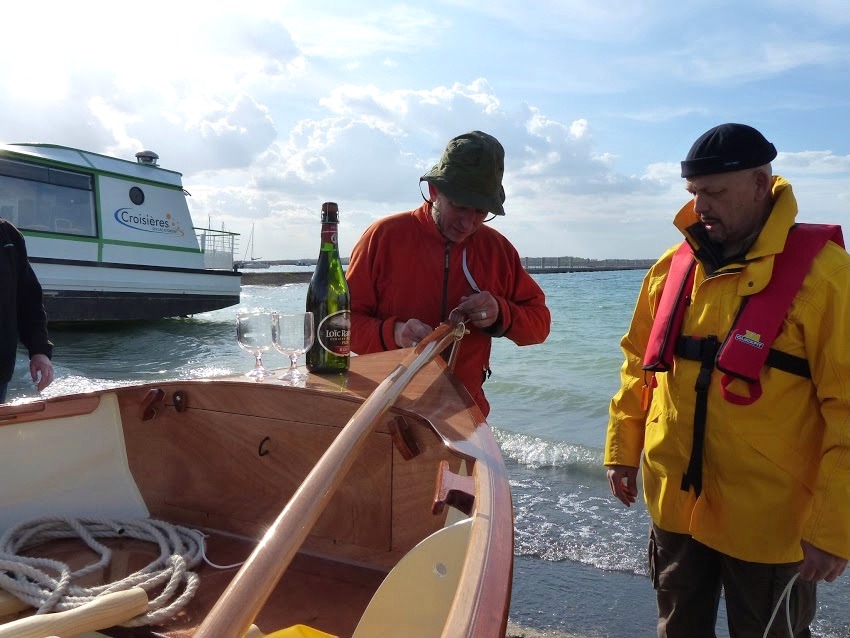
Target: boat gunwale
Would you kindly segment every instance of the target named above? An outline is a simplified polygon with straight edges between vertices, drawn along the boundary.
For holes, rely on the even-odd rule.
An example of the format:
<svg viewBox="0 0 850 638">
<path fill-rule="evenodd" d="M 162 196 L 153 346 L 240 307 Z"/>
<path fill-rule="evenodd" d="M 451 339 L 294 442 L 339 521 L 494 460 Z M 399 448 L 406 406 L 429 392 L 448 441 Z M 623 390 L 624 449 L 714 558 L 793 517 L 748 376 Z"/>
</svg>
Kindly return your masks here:
<svg viewBox="0 0 850 638">
<path fill-rule="evenodd" d="M 473 521 L 464 569 L 442 634 L 444 638 L 503 636 L 509 609 L 513 559 L 513 511 L 506 469 L 491 431 L 479 409 L 472 404 L 464 406 L 474 424 L 465 440 L 461 441 L 456 430 L 448 433 L 441 431 L 440 424 L 413 409 L 396 405 L 389 408 L 393 413 L 415 415 L 439 436 L 452 454 L 473 461 L 470 472 L 475 482 L 475 508 L 471 514 Z M 324 383 L 322 387 L 294 388 L 278 383 L 257 383 L 237 376 L 201 379 L 176 379 L 168 381 L 126 385 L 37 401 L 31 404 L 65 404 L 65 409 L 85 405 L 88 412 L 93 399 L 100 400 L 100 395 L 111 392 L 142 392 L 157 388 L 174 388 L 217 384 L 261 387 L 266 391 L 278 385 L 278 390 L 316 393 L 343 401 L 362 404 L 367 398 L 357 392 L 334 386 L 332 382 Z M 43 411 L 19 412 L 14 421 L 19 422 L 61 417 L 67 414 L 46 415 Z M 411 352 L 404 349 L 384 358 L 390 363 L 406 357 Z M 444 364 L 434 378 L 444 377 L 452 381 L 457 381 L 450 375 L 443 375 Z M 9 413 L 8 406 L 0 406 L 0 426 L 5 412 Z M 354 364 L 355 371 L 366 360 Z M 382 355 L 365 355 L 374 359 Z M 460 395 L 461 401 L 471 400 Z M 173 397 L 173 390 L 165 396 Z M 493 612 L 501 608 L 501 614 Z"/>
</svg>

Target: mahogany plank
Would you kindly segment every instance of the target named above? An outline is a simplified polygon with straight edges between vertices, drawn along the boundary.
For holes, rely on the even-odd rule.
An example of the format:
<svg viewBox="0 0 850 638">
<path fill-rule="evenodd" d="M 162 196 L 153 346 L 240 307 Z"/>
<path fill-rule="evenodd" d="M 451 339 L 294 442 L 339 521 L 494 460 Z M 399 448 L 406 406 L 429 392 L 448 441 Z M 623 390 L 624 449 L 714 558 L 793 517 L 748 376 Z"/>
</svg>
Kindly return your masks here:
<svg viewBox="0 0 850 638">
<path fill-rule="evenodd" d="M 238 420 L 229 414 L 201 410 L 191 407 L 170 423 L 165 450 L 168 483 L 164 504 L 218 515 L 223 518 L 259 523 L 263 527 L 270 525 L 339 433 L 340 429 L 275 419 L 244 416 Z M 389 551 L 391 536 L 391 441 L 388 434 L 374 433 L 369 438 L 344 481 L 313 529 L 312 534 L 341 542 Z"/>
</svg>

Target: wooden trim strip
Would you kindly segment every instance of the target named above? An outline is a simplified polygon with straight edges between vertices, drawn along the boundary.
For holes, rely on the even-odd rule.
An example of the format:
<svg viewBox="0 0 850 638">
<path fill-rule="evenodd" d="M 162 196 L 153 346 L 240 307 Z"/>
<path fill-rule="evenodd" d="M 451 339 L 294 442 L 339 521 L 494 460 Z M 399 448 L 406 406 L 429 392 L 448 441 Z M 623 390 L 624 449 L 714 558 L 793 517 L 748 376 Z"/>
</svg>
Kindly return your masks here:
<svg viewBox="0 0 850 638">
<path fill-rule="evenodd" d="M 57 418 L 89 414 L 95 411 L 100 404 L 100 395 L 69 395 L 46 401 L 42 399 L 16 404 L 6 404 L 0 405 L 0 426 L 10 423 L 19 423 L 37 420 L 45 420 Z"/>
</svg>

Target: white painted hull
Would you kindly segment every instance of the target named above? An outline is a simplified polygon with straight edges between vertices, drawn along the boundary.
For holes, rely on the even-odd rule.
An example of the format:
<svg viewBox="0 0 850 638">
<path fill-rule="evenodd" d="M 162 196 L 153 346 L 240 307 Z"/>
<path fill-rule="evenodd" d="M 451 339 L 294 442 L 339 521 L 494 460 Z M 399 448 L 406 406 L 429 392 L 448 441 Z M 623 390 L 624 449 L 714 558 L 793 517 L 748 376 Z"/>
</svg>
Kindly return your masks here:
<svg viewBox="0 0 850 638">
<path fill-rule="evenodd" d="M 195 270 L 163 267 L 136 267 L 128 265 L 63 261 L 45 262 L 33 260 L 32 265 L 43 287 L 45 307 L 50 321 L 104 321 L 153 319 L 171 316 L 184 316 L 231 306 L 240 303 L 240 278 L 236 272 Z"/>
</svg>

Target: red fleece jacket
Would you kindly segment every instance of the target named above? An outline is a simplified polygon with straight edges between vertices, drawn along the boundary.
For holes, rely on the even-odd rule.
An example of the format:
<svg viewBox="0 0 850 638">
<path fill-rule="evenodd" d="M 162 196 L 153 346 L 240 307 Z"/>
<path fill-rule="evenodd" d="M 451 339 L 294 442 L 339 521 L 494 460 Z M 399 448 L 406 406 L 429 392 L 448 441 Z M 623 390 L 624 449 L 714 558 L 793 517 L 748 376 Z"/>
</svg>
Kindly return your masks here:
<svg viewBox="0 0 850 638">
<path fill-rule="evenodd" d="M 436 328 L 460 302 L 461 298 L 474 292 L 463 273 L 462 256 L 465 247 L 467 265 L 474 280 L 482 291 L 489 291 L 499 303 L 499 320 L 484 332 L 470 325 L 471 332 L 462 339 L 454 372 L 486 416 L 490 408 L 481 388 L 488 369 L 492 337 L 505 336 L 519 345 L 542 343 L 549 334 L 551 317 L 541 288 L 522 267 L 518 253 L 508 240 L 486 224 L 461 244 L 452 244 L 443 237 L 431 216 L 430 204 L 426 202 L 419 209 L 383 218 L 369 227 L 353 249 L 346 275 L 352 302 L 352 351 L 361 354 L 395 349 L 394 324 L 414 318 Z"/>
</svg>

